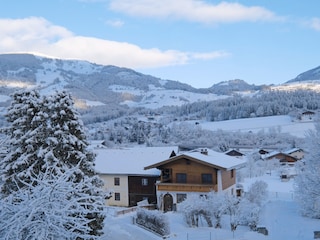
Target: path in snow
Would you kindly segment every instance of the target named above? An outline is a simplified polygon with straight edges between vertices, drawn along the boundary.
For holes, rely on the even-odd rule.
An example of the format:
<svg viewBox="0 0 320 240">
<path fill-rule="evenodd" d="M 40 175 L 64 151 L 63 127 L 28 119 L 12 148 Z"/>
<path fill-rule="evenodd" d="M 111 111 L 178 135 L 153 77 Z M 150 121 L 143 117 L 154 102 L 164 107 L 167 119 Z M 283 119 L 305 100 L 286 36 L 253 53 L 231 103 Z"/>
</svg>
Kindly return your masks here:
<svg viewBox="0 0 320 240">
<path fill-rule="evenodd" d="M 116 217 L 112 217 L 108 216 L 106 222 L 105 232 L 106 234 L 105 238 L 101 239 L 102 240 L 152 240 L 156 240 L 163 239 L 156 235 L 139 227 L 135 225 L 133 225 L 133 219 L 132 219 L 135 214 L 134 215 L 130 214 L 125 214 L 127 215 Z"/>
</svg>

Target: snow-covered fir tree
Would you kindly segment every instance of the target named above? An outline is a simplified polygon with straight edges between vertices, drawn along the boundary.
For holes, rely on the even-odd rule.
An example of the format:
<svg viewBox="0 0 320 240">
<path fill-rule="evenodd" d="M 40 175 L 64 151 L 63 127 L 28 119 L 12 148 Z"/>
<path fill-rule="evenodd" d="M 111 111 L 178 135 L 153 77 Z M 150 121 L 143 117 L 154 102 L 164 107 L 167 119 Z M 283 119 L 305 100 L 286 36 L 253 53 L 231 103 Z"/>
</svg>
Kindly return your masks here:
<svg viewBox="0 0 320 240">
<path fill-rule="evenodd" d="M 2 174 L 2 183 L 1 190 L 3 199 L 24 189 L 31 186 L 36 187 L 38 182 L 33 180 L 49 170 L 55 176 L 62 176 L 69 169 L 74 169 L 71 177 L 67 180 L 74 184 L 79 184 L 84 181 L 87 183 L 73 192 L 72 198 L 81 197 L 81 194 L 86 194 L 92 196 L 89 204 L 85 198 L 82 202 L 83 212 L 78 212 L 78 215 L 86 216 L 88 228 L 91 229 L 89 233 L 93 238 L 102 234 L 103 222 L 105 217 L 103 213 L 104 201 L 95 203 L 100 206 L 98 211 L 92 209 L 91 205 L 93 200 L 103 196 L 101 188 L 103 184 L 102 180 L 98 177 L 94 169 L 94 154 L 88 150 L 88 144 L 84 132 L 84 128 L 78 114 L 73 107 L 73 101 L 69 93 L 63 92 L 58 92 L 54 95 L 47 97 L 40 97 L 36 91 L 15 93 L 13 97 L 14 100 L 8 110 L 7 119 L 11 126 L 6 129 L 8 136 L 8 153 L 6 157 L 1 160 Z M 69 231 L 73 231 L 72 226 Z"/>
<path fill-rule="evenodd" d="M 4 183 L 1 187 L 2 194 L 7 195 L 18 190 L 18 188 L 22 186 L 18 179 L 21 178 L 25 179 L 33 172 L 38 172 L 39 166 L 35 160 L 36 156 L 35 146 L 37 143 L 31 141 L 32 137 L 36 131 L 37 126 L 36 121 L 41 108 L 40 97 L 39 93 L 36 91 L 18 91 L 12 95 L 13 100 L 8 109 L 6 116 L 7 120 L 11 125 L 4 130 L 8 137 L 5 143 L 8 152 L 5 158 L 0 161 L 2 172 L 1 176 Z"/>
<path fill-rule="evenodd" d="M 304 162 L 299 164 L 297 168 L 298 174 L 295 179 L 295 197 L 298 201 L 300 203 L 301 211 L 304 216 L 308 216 L 314 218 L 320 218 L 320 187 L 319 189 L 320 181 L 320 123 L 315 123 L 315 131 L 309 131 L 307 138 L 306 136 L 307 142 L 306 147 L 307 153 L 304 158 Z"/>
</svg>

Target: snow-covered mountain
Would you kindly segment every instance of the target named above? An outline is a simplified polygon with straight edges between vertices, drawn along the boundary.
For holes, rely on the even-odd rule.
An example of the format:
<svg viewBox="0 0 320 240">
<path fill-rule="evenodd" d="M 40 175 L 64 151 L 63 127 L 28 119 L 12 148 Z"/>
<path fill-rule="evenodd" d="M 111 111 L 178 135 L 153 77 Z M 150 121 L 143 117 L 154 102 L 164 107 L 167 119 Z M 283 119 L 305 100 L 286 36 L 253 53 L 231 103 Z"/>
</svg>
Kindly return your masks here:
<svg viewBox="0 0 320 240">
<path fill-rule="evenodd" d="M 307 81 L 312 81 L 316 80 L 320 81 L 320 66 L 317 67 L 312 69 L 304 72 L 300 74 L 295 78 L 287 82 L 288 83 L 302 82 Z"/>
<path fill-rule="evenodd" d="M 0 100 L 8 100 L 7 96 L 15 90 L 21 88 L 37 88 L 44 94 L 52 92 L 56 90 L 66 89 L 72 93 L 81 106 L 113 105 L 126 104 L 130 107 L 139 107 L 156 108 L 169 105 L 179 106 L 186 103 L 190 103 L 198 101 L 207 101 L 227 97 L 222 95 L 230 95 L 235 91 L 251 91 L 256 89 L 240 80 L 218 84 L 206 89 L 197 89 L 191 86 L 177 81 L 165 80 L 148 75 L 139 73 L 130 69 L 113 66 L 105 66 L 78 60 L 63 60 L 37 56 L 29 54 L 2 54 L 0 57 L 0 87 L 2 96 Z"/>
<path fill-rule="evenodd" d="M 295 78 L 286 82 L 286 83 L 279 85 L 269 87 L 274 90 L 291 91 L 299 89 L 302 90 L 310 90 L 318 92 L 320 92 L 320 66 L 313 69 L 304 72 L 300 74 Z"/>
<path fill-rule="evenodd" d="M 37 56 L 30 54 L 0 54 L 0 107 L 8 104 L 10 94 L 17 89 L 24 88 L 37 88 L 44 94 L 48 94 L 58 90 L 64 89 L 72 93 L 76 101 L 77 106 L 83 108 L 90 106 L 99 106 L 108 105 L 108 108 L 131 107 L 141 107 L 153 109 L 165 106 L 180 106 L 187 103 L 192 103 L 202 101 L 207 101 L 224 98 L 237 94 L 249 94 L 271 88 L 279 90 L 289 90 L 301 88 L 307 88 L 320 89 L 320 81 L 314 81 L 320 79 L 320 67 L 305 72 L 300 74 L 294 79 L 284 84 L 273 86 L 261 86 L 251 85 L 240 79 L 225 81 L 212 85 L 213 87 L 197 89 L 187 84 L 176 81 L 160 79 L 149 75 L 145 75 L 130 69 L 113 66 L 106 66 L 78 60 L 64 60 Z"/>
</svg>

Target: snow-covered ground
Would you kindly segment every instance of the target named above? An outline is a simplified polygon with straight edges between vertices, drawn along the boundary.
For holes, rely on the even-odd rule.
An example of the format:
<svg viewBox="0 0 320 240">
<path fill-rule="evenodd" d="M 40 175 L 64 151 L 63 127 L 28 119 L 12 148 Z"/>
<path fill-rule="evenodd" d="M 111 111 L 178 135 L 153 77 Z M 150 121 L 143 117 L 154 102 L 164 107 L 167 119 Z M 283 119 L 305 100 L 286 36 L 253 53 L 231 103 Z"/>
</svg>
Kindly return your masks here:
<svg viewBox="0 0 320 240">
<path fill-rule="evenodd" d="M 168 239 L 179 240 L 227 240 L 231 239 L 242 240 L 308 240 L 313 239 L 313 231 L 320 230 L 320 220 L 302 217 L 299 213 L 299 208 L 297 204 L 294 200 L 293 189 L 294 179 L 287 182 L 282 182 L 277 174 L 272 174 L 257 178 L 246 179 L 243 183 L 244 187 L 248 186 L 256 180 L 262 180 L 268 183 L 269 197 L 261 212 L 260 226 L 265 226 L 270 234 L 266 236 L 259 233 L 250 231 L 248 227 L 242 226 L 238 226 L 237 230 L 233 234 L 230 230 L 229 219 L 226 215 L 222 223 L 222 229 L 217 229 L 208 227 L 190 228 L 185 223 L 182 215 L 176 212 L 168 212 L 166 214 L 170 220 L 170 225 L 171 233 Z M 109 216 L 107 220 L 106 231 L 107 236 L 103 239 L 124 240 L 138 240 L 143 239 L 158 240 L 162 238 L 147 231 L 133 224 L 132 218 L 136 215 L 133 212 L 119 217 Z"/>
<path fill-rule="evenodd" d="M 168 239 L 179 240 L 229 240 L 233 239 L 240 240 L 308 240 L 313 239 L 314 231 L 320 230 L 320 220 L 307 218 L 303 217 L 299 212 L 299 207 L 294 199 L 293 178 L 286 182 L 280 181 L 279 174 L 273 173 L 270 175 L 266 174 L 262 177 L 246 179 L 241 183 L 245 189 L 257 180 L 262 180 L 268 183 L 269 197 L 261 212 L 260 225 L 264 226 L 268 229 L 269 235 L 265 236 L 259 233 L 250 231 L 248 227 L 242 226 L 238 226 L 237 230 L 233 234 L 230 230 L 230 223 L 228 215 L 223 220 L 222 230 L 208 227 L 189 228 L 184 221 L 182 215 L 176 212 L 172 212 L 166 213 L 170 220 L 170 225 L 171 233 Z M 215 130 L 219 129 L 233 131 L 248 131 L 257 132 L 262 130 L 267 131 L 272 128 L 276 128 L 283 133 L 289 133 L 298 137 L 305 137 L 306 131 L 314 129 L 314 122 L 293 122 L 289 116 L 275 116 L 269 117 L 242 119 L 219 122 L 199 122 L 203 129 Z M 147 231 L 133 224 L 132 218 L 135 216 L 134 212 L 123 216 L 117 217 L 110 215 L 107 220 L 106 230 L 107 236 L 103 239 L 124 240 L 138 240 L 143 239 L 158 240 L 162 238 Z"/>
<path fill-rule="evenodd" d="M 314 129 L 314 121 L 292 121 L 291 117 L 287 115 L 282 115 L 280 116 L 276 116 L 253 118 L 237 119 L 233 120 L 213 122 L 200 122 L 200 126 L 204 129 L 211 130 L 220 130 L 231 131 L 238 132 L 236 131 L 245 132 L 255 132 L 263 131 L 267 132 L 271 129 L 283 133 L 287 133 L 297 137 L 305 137 L 306 131 Z"/>
</svg>

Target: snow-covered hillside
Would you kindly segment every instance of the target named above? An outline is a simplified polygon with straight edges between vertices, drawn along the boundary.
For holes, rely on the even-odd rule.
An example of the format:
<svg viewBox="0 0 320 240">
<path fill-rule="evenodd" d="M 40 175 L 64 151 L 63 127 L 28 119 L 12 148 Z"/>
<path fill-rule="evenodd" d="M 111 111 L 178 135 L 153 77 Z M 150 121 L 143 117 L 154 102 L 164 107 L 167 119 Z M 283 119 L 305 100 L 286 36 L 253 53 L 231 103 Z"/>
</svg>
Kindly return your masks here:
<svg viewBox="0 0 320 240">
<path fill-rule="evenodd" d="M 121 86 L 117 85 L 113 85 L 109 87 L 112 91 L 122 93 L 124 100 L 122 103 L 127 105 L 130 107 L 144 107 L 153 109 L 158 108 L 165 106 L 180 106 L 184 104 L 202 101 L 209 101 L 226 98 L 227 96 L 221 95 L 223 96 L 210 93 L 205 94 L 199 93 L 190 92 L 183 90 L 177 90 L 165 89 L 161 87 L 155 87 L 154 85 L 150 85 L 148 91 L 145 91 L 131 87 Z M 140 97 L 141 101 L 134 101 L 135 97 Z"/>
<path fill-rule="evenodd" d="M 300 81 L 294 82 L 292 82 L 280 85 L 270 87 L 270 89 L 274 90 L 285 91 L 294 91 L 298 89 L 301 90 L 310 90 L 318 92 L 320 92 L 320 79 L 318 80 L 311 80 L 299 82 Z"/>
<path fill-rule="evenodd" d="M 254 132 L 256 133 L 260 131 L 264 131 L 266 132 L 270 131 L 274 131 L 282 133 L 287 133 L 297 137 L 305 137 L 306 133 L 310 130 L 314 129 L 314 121 L 294 121 L 290 116 L 286 115 L 281 116 L 276 116 L 253 118 L 237 119 L 233 120 L 212 122 L 200 122 L 200 126 L 204 129 L 213 130 L 220 130 L 238 132 L 238 131 L 243 132 Z"/>
<path fill-rule="evenodd" d="M 213 94 L 208 90 L 202 89 L 196 89 L 186 84 L 175 81 L 168 80 L 164 80 L 151 76 L 139 73 L 130 69 L 113 66 L 105 66 L 77 60 L 65 60 L 42 57 L 28 54 L 2 54 L 0 57 L 0 86 L 5 89 L 4 93 L 11 93 L 14 89 L 29 88 L 36 88 L 46 95 L 58 90 L 64 89 L 71 92 L 75 98 L 84 102 L 91 101 L 100 102 L 100 105 L 113 103 L 114 104 L 127 104 L 132 107 L 141 107 L 154 108 L 169 105 L 181 106 L 183 104 L 198 101 L 213 100 L 217 98 L 217 95 Z"/>
<path fill-rule="evenodd" d="M 304 72 L 300 74 L 295 78 L 287 82 L 301 82 L 313 80 L 320 80 L 320 66 L 317 67 L 312 69 Z"/>
</svg>

